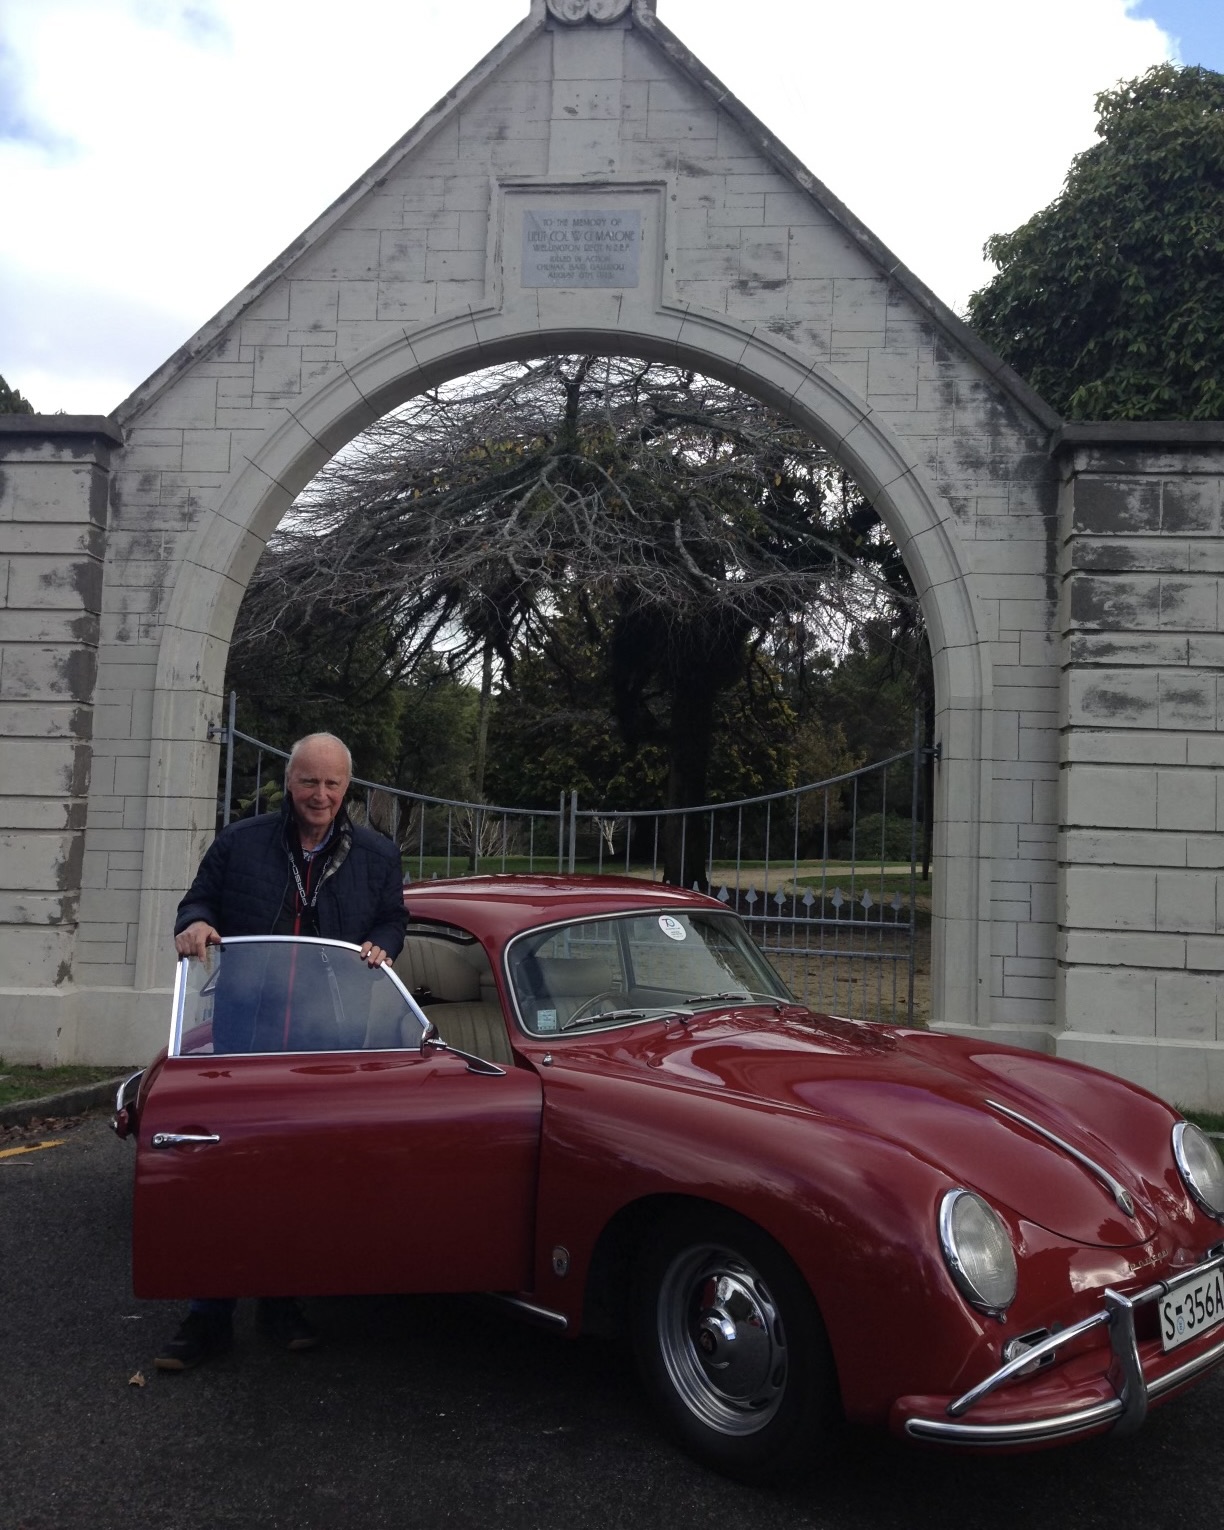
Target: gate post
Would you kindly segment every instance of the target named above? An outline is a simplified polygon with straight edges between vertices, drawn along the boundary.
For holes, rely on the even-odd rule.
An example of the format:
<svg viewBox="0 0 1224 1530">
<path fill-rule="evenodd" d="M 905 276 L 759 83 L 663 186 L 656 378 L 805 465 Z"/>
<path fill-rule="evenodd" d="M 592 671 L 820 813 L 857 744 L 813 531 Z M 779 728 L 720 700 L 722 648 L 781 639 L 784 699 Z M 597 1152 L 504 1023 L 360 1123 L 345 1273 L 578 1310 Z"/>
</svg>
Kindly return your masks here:
<svg viewBox="0 0 1224 1530">
<path fill-rule="evenodd" d="M 111 453 L 124 445 L 116 426 L 100 416 L 0 416 L 0 605 L 4 613 L 0 650 L 0 975 L 0 1015 L 10 1061 L 72 1055 L 76 1023 L 72 989 L 82 888 L 90 883 L 84 854 L 87 793 L 90 783 Z"/>
<path fill-rule="evenodd" d="M 1218 1107 L 1224 1095 L 1224 907 L 1220 895 L 1224 865 L 1224 733 L 1224 632 L 1224 422 L 1117 423 L 1064 425 L 1057 449 L 1063 472 L 1061 527 L 1064 725 L 1060 799 L 1057 1007 L 1057 1053 L 1119 1073 L 1186 1107 Z"/>
</svg>

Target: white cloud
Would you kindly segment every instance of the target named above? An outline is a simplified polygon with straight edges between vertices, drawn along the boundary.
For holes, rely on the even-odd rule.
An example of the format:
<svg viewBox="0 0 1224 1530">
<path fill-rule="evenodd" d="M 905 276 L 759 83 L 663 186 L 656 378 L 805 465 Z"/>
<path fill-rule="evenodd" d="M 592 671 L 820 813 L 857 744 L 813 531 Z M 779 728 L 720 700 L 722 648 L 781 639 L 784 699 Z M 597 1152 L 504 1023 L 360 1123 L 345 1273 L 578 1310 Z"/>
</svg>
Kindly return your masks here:
<svg viewBox="0 0 1224 1530">
<path fill-rule="evenodd" d="M 0 127 L 0 175 L 7 213 L 0 227 L 0 371 L 41 407 L 100 413 L 113 406 L 281 250 L 528 12 L 521 0 L 349 0 L 345 7 L 309 0 L 6 0 L 0 73 L 21 86 Z M 1056 194 L 1071 155 L 1092 139 L 1094 93 L 1168 55 L 1168 41 L 1153 22 L 1130 17 L 1131 0 L 867 0 L 855 7 L 828 0 L 659 0 L 659 16 L 918 275 L 956 307 L 986 275 L 979 251 L 988 234 L 1014 227 Z"/>
<path fill-rule="evenodd" d="M 709 0 L 660 0 L 659 14 L 723 80 L 878 237 L 945 301 L 957 307 L 990 275 L 980 250 L 988 235 L 1017 227 L 1058 193 L 1072 155 L 1093 142 L 1095 92 L 1140 73 L 1169 54 L 1167 40 L 1154 22 L 1129 18 L 1134 0 L 870 0 L 854 7 L 827 0 L 797 6 L 782 0 L 755 0 L 753 28 L 703 26 Z M 779 47 L 784 14 L 790 17 L 787 45 Z"/>
</svg>

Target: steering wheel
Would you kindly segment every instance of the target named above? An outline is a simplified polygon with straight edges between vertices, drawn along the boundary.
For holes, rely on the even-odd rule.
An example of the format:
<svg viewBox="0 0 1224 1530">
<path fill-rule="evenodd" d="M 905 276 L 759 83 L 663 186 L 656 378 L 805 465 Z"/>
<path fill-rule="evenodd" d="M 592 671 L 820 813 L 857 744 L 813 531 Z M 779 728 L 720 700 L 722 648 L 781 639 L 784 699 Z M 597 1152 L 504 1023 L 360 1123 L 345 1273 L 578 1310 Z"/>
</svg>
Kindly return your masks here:
<svg viewBox="0 0 1224 1530">
<path fill-rule="evenodd" d="M 599 1007 L 609 1001 L 608 1007 L 613 1008 L 617 1007 L 615 1001 L 622 999 L 623 995 L 614 990 L 603 990 L 592 996 L 581 1004 L 564 1022 L 565 1028 L 599 1012 Z"/>
</svg>

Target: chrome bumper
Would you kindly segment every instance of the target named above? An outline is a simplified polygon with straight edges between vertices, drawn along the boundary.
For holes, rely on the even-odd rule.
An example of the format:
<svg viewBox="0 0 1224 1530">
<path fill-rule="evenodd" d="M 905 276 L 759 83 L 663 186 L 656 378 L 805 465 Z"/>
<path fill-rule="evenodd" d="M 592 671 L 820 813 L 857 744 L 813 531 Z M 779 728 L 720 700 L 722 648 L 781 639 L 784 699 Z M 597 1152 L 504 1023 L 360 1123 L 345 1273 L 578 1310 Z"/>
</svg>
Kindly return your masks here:
<svg viewBox="0 0 1224 1530">
<path fill-rule="evenodd" d="M 1048 1442 L 1108 1427 L 1121 1436 L 1138 1430 L 1146 1416 L 1149 1401 L 1182 1385 L 1224 1360 L 1224 1329 L 1212 1347 L 1148 1383 L 1143 1374 L 1136 1337 L 1134 1311 L 1165 1296 L 1172 1288 L 1224 1267 L 1224 1245 L 1217 1245 L 1206 1259 L 1169 1280 L 1158 1282 L 1129 1297 L 1108 1287 L 1104 1294 L 1105 1306 L 1099 1313 L 1040 1342 L 948 1405 L 945 1419 L 912 1417 L 904 1425 L 908 1437 L 951 1444 L 1000 1447 Z M 1108 1378 L 1116 1394 L 1112 1399 L 1059 1415 L 1005 1424 L 980 1424 L 955 1422 L 990 1394 L 1046 1356 L 1101 1325 L 1108 1326 L 1112 1355 Z"/>
</svg>

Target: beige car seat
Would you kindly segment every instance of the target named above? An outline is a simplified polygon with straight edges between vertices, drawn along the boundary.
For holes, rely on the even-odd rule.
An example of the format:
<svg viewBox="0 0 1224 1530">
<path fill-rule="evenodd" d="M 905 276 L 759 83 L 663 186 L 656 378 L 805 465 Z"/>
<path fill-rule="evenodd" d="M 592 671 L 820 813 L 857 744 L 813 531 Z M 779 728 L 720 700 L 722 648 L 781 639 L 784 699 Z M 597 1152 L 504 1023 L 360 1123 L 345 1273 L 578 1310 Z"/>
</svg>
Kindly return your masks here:
<svg viewBox="0 0 1224 1530">
<path fill-rule="evenodd" d="M 449 1045 L 502 1065 L 514 1064 L 506 1023 L 487 956 L 480 944 L 461 945 L 440 936 L 408 934 L 403 950 L 393 964 L 395 972 Z M 416 1036 L 406 1037 L 403 1044 L 416 1044 Z M 409 1018 L 404 1025 L 410 1027 L 415 1023 Z"/>
</svg>

